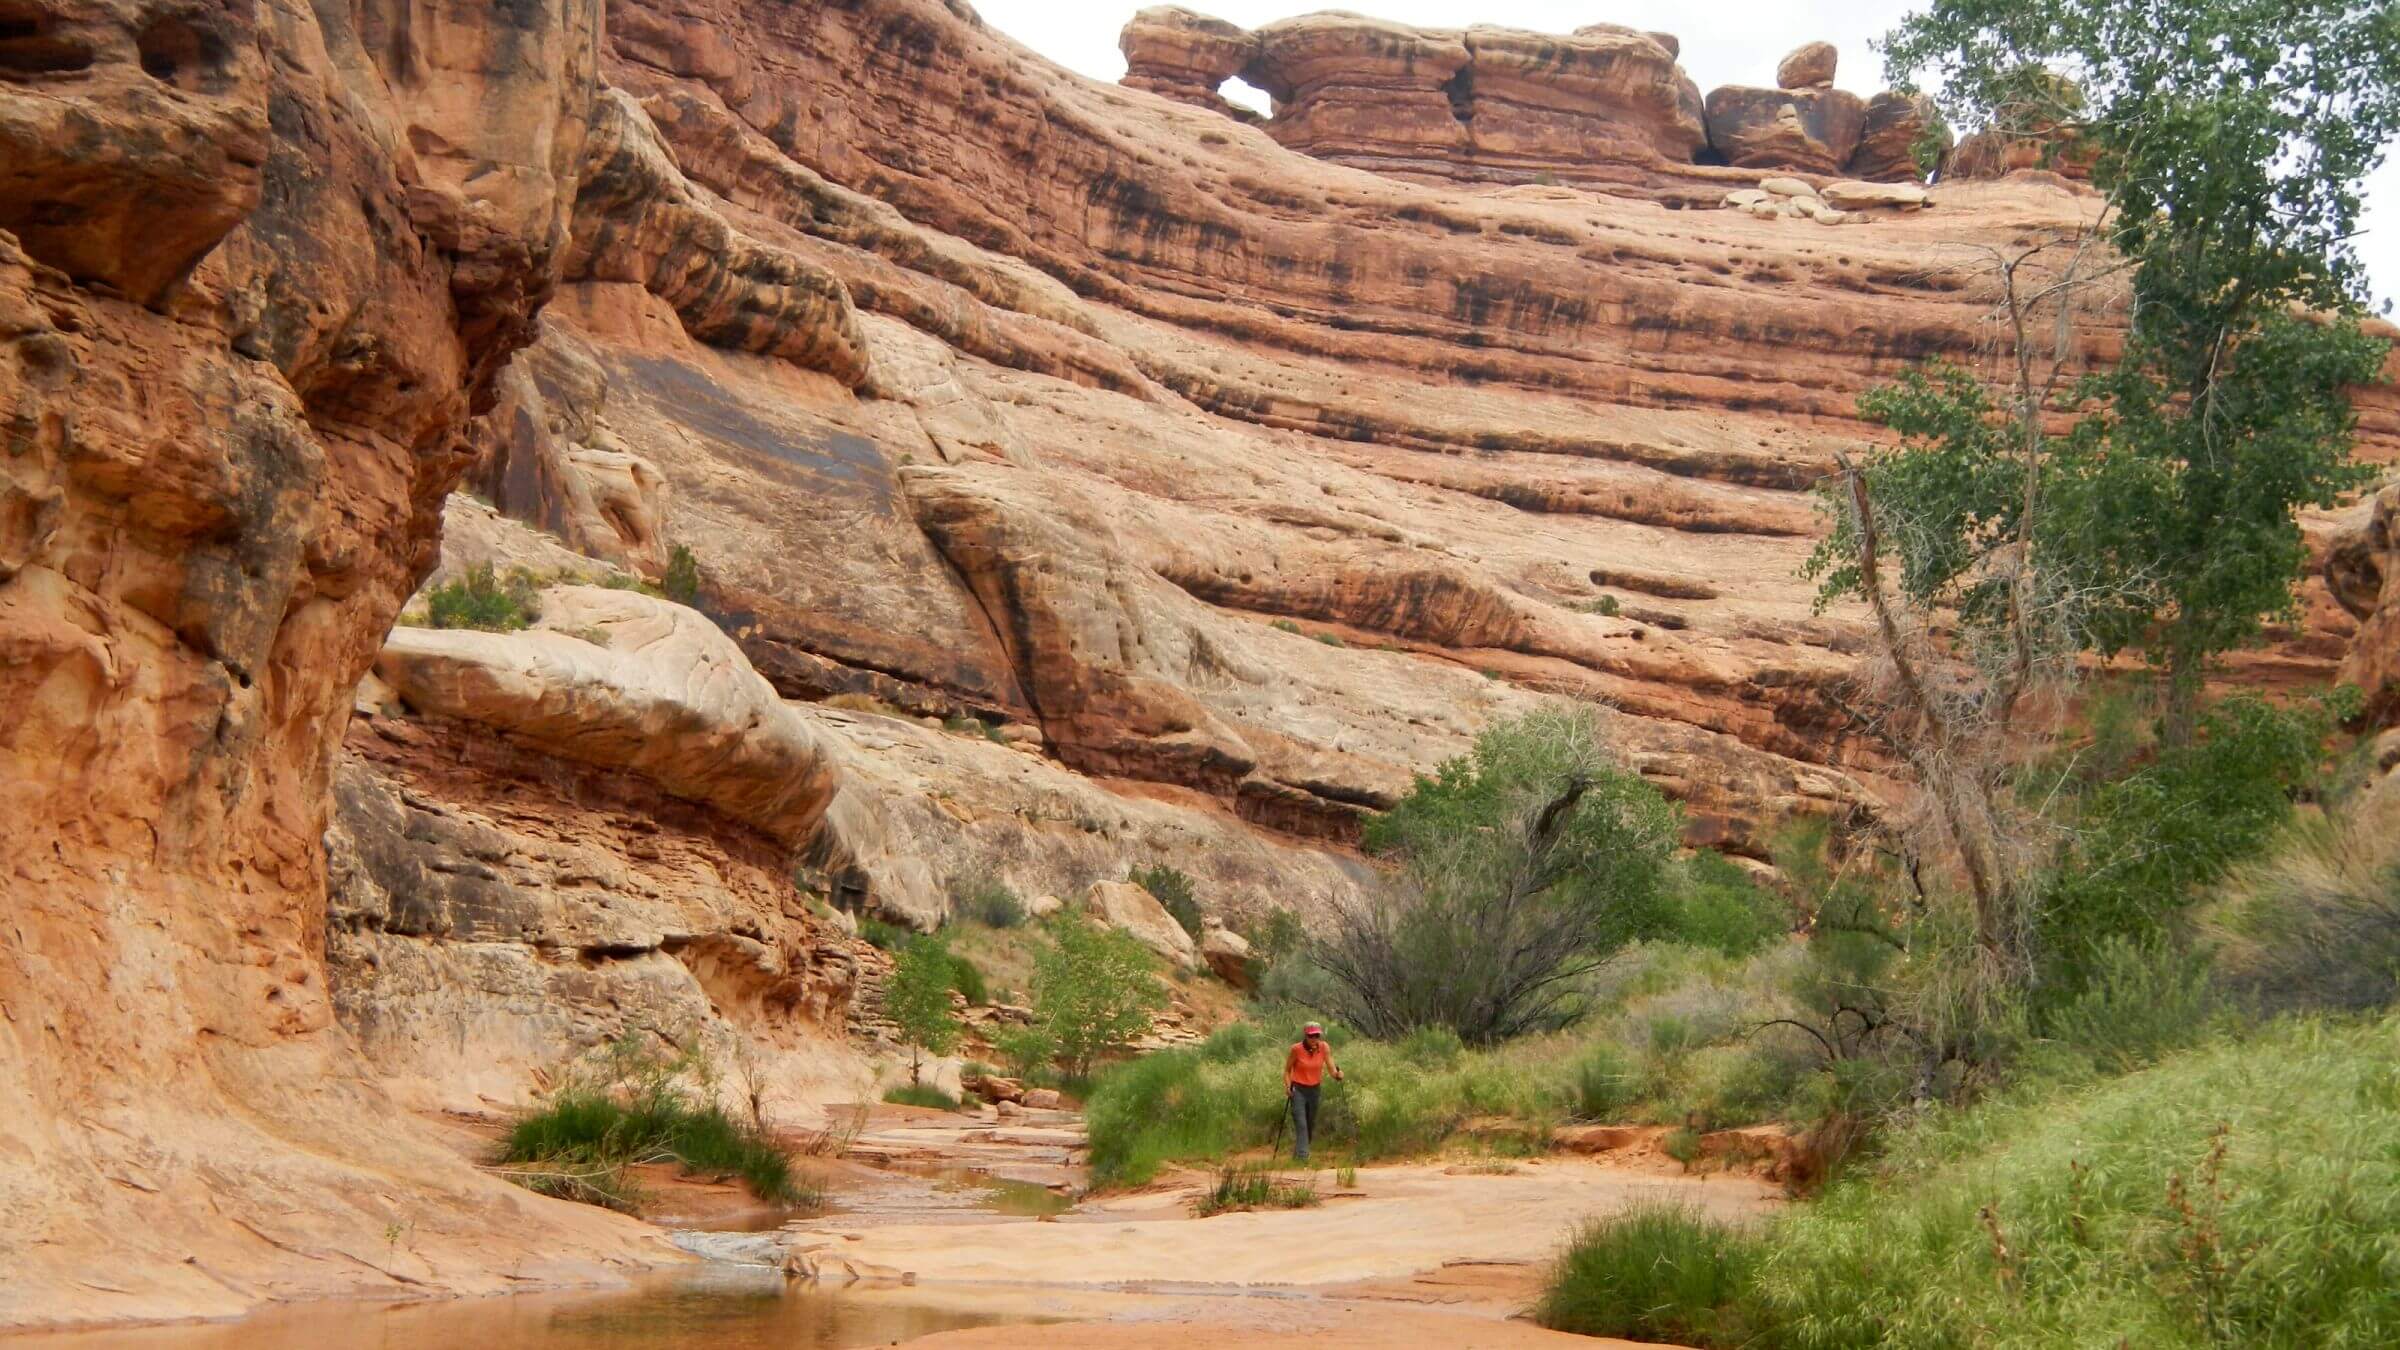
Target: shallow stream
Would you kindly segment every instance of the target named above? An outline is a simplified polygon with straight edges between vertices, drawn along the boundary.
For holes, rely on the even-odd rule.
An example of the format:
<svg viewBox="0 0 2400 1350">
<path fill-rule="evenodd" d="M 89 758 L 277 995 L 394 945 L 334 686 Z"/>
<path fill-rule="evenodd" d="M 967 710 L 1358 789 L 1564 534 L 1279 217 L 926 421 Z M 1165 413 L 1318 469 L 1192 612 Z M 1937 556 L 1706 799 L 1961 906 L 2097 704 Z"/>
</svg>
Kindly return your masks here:
<svg viewBox="0 0 2400 1350">
<path fill-rule="evenodd" d="M 825 1350 L 880 1346 L 950 1329 L 1050 1320 L 1027 1312 L 995 1312 L 967 1291 L 929 1292 L 911 1288 L 825 1290 L 786 1280 L 779 1271 L 719 1265 L 681 1268 L 642 1277 L 627 1289 L 399 1303 L 321 1301 L 284 1307 L 236 1321 L 0 1338 L 5 1350 L 662 1350 L 701 1347 L 710 1350 Z"/>
</svg>

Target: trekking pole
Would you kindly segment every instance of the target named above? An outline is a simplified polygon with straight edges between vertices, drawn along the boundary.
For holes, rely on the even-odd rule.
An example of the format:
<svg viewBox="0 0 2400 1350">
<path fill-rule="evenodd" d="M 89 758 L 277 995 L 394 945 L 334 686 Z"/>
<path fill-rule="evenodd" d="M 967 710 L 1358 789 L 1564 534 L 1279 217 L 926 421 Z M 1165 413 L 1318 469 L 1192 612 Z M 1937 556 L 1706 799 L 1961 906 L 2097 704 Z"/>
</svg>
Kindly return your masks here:
<svg viewBox="0 0 2400 1350">
<path fill-rule="evenodd" d="M 1270 1165 L 1280 1154 L 1284 1130 L 1291 1117 L 1293 1086 L 1287 1081 L 1281 1110 L 1278 1115 L 1276 1126 L 1271 1143 Z"/>
</svg>

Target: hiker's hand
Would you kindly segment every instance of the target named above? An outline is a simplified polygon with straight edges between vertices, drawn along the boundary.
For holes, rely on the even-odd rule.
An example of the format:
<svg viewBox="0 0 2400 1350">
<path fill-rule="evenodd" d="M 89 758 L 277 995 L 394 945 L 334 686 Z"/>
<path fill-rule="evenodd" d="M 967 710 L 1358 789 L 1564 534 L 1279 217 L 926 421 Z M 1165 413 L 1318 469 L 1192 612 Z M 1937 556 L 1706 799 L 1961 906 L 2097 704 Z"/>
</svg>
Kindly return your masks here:
<svg viewBox="0 0 2400 1350">
<path fill-rule="evenodd" d="M 1334 1070 L 1333 1075 L 1336 1081 L 1344 1081 L 1344 1075 L 1338 1068 Z"/>
</svg>

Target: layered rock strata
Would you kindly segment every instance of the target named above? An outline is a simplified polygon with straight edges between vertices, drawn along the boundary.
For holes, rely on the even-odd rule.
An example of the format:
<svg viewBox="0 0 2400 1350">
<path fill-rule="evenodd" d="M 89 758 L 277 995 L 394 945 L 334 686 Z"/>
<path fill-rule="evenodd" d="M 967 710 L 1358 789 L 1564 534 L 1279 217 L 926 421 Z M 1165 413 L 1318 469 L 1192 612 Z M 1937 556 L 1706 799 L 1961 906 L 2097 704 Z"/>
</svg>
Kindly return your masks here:
<svg viewBox="0 0 2400 1350">
<path fill-rule="evenodd" d="M 1257 113 L 1225 100 L 1220 91 L 1226 81 L 1242 73 L 1257 56 L 1258 38 L 1228 22 L 1178 7 L 1162 6 L 1139 10 L 1120 33 L 1119 45 L 1128 67 L 1122 83 L 1244 121 L 1256 120 Z"/>
<path fill-rule="evenodd" d="M 1680 45 L 1673 36 L 1596 23 L 1559 36 L 1486 25 L 1426 30 L 1341 12 L 1311 13 L 1250 31 L 1182 8 L 1156 8 L 1137 13 L 1119 37 L 1128 65 L 1123 84 L 1247 121 L 1256 115 L 1225 102 L 1220 86 L 1236 75 L 1270 94 L 1275 113 L 1261 124 L 1281 144 L 1319 158 L 1414 179 L 1512 183 L 1565 181 L 1687 205 L 1705 205 L 1738 181 L 1714 172 L 1712 164 L 1900 180 L 1922 176 L 1908 150 L 1925 130 L 1923 105 L 1895 93 L 1877 96 L 1884 113 L 1871 143 L 1864 138 L 1867 104 L 1832 87 L 1837 54 L 1829 43 L 1810 43 L 1784 58 L 1775 89 L 1722 88 L 1706 100 L 1678 63 Z"/>
<path fill-rule="evenodd" d="M 0 1199 L 11 1218 L 0 1238 L 0 1323 L 233 1314 L 270 1300 L 333 1294 L 517 1289 L 660 1259 L 650 1239 L 619 1217 L 538 1197 L 479 1172 L 401 1113 L 335 1020 L 324 955 L 332 762 L 356 684 L 433 550 L 438 507 L 468 461 L 467 424 L 557 279 L 600 56 L 598 0 L 331 8 L 278 0 L 200 5 L 33 0 L 0 15 L 0 582 L 0 861 L 8 939 L 0 944 Z"/>
<path fill-rule="evenodd" d="M 1782 818 L 1875 809 L 1887 767 L 1831 698 L 1862 646 L 1857 615 L 1815 612 L 1794 572 L 1817 526 L 1807 493 L 1839 446 L 1873 438 L 1855 395 L 1918 358 L 1988 356 L 1986 245 L 2089 222 L 2094 199 L 2064 182 L 1966 183 L 1856 230 L 1796 229 L 1740 211 L 1669 211 L 1645 168 L 1613 196 L 1535 185 L 1470 190 L 1325 163 L 1197 107 L 1064 74 L 939 0 L 624 0 L 595 4 L 217 7 L 101 1 L 26 5 L 0 31 L 0 425 L 0 859 L 13 925 L 0 949 L 3 1323 L 236 1312 L 267 1299 L 599 1278 L 653 1253 L 622 1221 L 502 1186 L 417 1130 L 356 1049 L 365 1037 L 419 1105 L 515 1100 L 541 1059 L 656 1018 L 762 1046 L 794 1092 L 845 1072 L 822 1036 L 848 988 L 840 947 L 793 878 L 894 909 L 978 868 L 1062 896 L 1152 860 L 1184 868 L 1218 915 L 1322 914 L 1369 884 L 1356 826 L 1491 723 L 1560 696 L 1606 701 L 1622 756 L 1685 805 L 1690 840 L 1753 853 Z M 557 536 L 509 540 L 497 510 L 461 503 L 454 517 L 512 566 L 647 571 L 679 545 L 699 560 L 699 606 L 726 644 L 677 615 L 567 622 L 580 596 L 504 647 L 400 636 L 389 687 L 362 686 L 406 597 L 434 564 L 444 498 L 471 465 L 502 506 Z M 1692 136 L 1671 42 L 1609 34 L 1579 71 L 1648 91 L 1631 143 Z M 682 686 L 568 630 L 663 624 L 711 652 Z M 2303 627 L 2261 660 L 2294 681 L 2327 674 L 2355 622 L 2318 589 Z M 2359 397 L 2368 457 L 2400 449 L 2400 405 L 2382 388 Z M 755 720 L 760 745 L 679 720 L 701 706 Z M 1597 136 L 1509 91 L 1508 121 Z M 1718 201 L 1760 173 L 1681 165 Z M 2115 337 L 2098 323 L 2070 357 L 2107 360 Z"/>
</svg>

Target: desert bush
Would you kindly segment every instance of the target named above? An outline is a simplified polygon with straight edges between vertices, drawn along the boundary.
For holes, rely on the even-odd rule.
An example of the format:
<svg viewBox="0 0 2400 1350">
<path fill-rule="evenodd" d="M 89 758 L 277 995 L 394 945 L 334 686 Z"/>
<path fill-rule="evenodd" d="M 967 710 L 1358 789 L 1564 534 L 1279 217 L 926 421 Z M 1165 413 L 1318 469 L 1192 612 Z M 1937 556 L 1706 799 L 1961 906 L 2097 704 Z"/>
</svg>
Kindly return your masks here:
<svg viewBox="0 0 2400 1350">
<path fill-rule="evenodd" d="M 1700 850 L 1677 867 L 1671 897 L 1673 912 L 1667 921 L 1673 936 L 1685 942 L 1736 957 L 1748 955 L 1786 936 L 1792 929 L 1790 906 L 1777 894 L 1753 880 L 1740 866 L 1712 851 Z"/>
<path fill-rule="evenodd" d="M 574 1072 L 539 1105 L 513 1121 L 494 1158 L 500 1174 L 539 1192 L 631 1211 L 639 1201 L 627 1169 L 641 1163 L 675 1161 L 694 1174 L 740 1177 L 755 1196 L 772 1204 L 805 1205 L 822 1197 L 794 1174 L 787 1156 L 754 1125 L 734 1119 L 686 1080 L 711 1081 L 705 1058 L 687 1049 L 670 1058 L 650 1052 L 637 1035 L 615 1042 L 599 1060 Z"/>
<path fill-rule="evenodd" d="M 1044 944 L 1034 953 L 1033 1020 L 1011 1043 L 1019 1056 L 1055 1063 L 1071 1077 L 1086 1076 L 1097 1058 L 1123 1048 L 1150 1029 L 1152 1014 L 1166 1005 L 1167 995 L 1156 974 L 1155 957 L 1134 938 L 1118 930 L 1102 928 L 1078 916 L 1066 915 L 1047 927 Z"/>
<path fill-rule="evenodd" d="M 1263 1167 L 1230 1165 L 1219 1169 L 1212 1187 L 1194 1202 L 1194 1215 L 1203 1218 L 1230 1211 L 1269 1208 L 1311 1208 L 1321 1203 L 1321 1197 L 1309 1179 L 1282 1177 Z"/>
<path fill-rule="evenodd" d="M 2220 1007 L 2206 958 L 2160 937 L 2144 942 L 2116 937 L 2098 945 L 2084 959 L 2084 976 L 2072 991 L 2040 1005 L 2035 1015 L 2036 1032 L 2101 1073 L 2122 1073 L 2156 1061 L 2167 1053 L 2201 1040 L 2211 1029 Z"/>
<path fill-rule="evenodd" d="M 2385 807 L 2297 822 L 2272 853 L 2237 870 L 2220 895 L 2203 913 L 2203 927 L 2216 947 L 2217 965 L 2229 987 L 2247 1003 L 2270 1012 L 2309 1008 L 2366 1012 L 2400 1002 L 2400 834 Z"/>
<path fill-rule="evenodd" d="M 1192 879 L 1181 870 L 1165 864 L 1154 864 L 1131 869 L 1128 879 L 1154 897 L 1189 935 L 1196 939 L 1202 934 L 1203 918 Z"/>
<path fill-rule="evenodd" d="M 696 557 L 686 545 L 676 544 L 670 547 L 669 559 L 658 587 L 666 598 L 684 606 L 697 607 L 702 591 L 702 576 Z"/>
<path fill-rule="evenodd" d="M 1004 880 L 987 871 L 976 870 L 957 874 L 951 878 L 948 889 L 952 916 L 999 929 L 1015 928 L 1026 922 L 1027 912 L 1023 899 Z"/>
<path fill-rule="evenodd" d="M 2166 751 L 2132 774 L 2090 788 L 2074 810 L 2074 833 L 2040 909 L 2044 946 L 2054 978 L 2080 979 L 2082 962 L 2113 938 L 2145 943 L 2165 933 L 2166 924 L 2244 860 L 2258 854 L 2292 818 L 2292 798 L 2318 774 L 2333 721 L 2352 705 L 2331 700 L 2278 709 L 2249 694 L 2224 699 L 2201 715 L 2199 739 Z"/>
<path fill-rule="evenodd" d="M 1590 1223 L 1580 1230 L 1552 1269 L 1533 1318 L 1545 1327 L 1587 1335 L 1710 1346 L 1742 1344 L 1745 1340 L 1744 1305 L 1760 1253 L 1758 1240 L 1680 1206 L 1647 1202 Z"/>
<path fill-rule="evenodd" d="M 454 580 L 432 588 L 427 595 L 429 626 L 441 629 L 469 629 L 496 632 L 521 631 L 540 616 L 535 583 L 523 569 L 513 569 L 504 577 L 497 576 L 491 563 L 477 563 Z"/>
<path fill-rule="evenodd" d="M 1586 1121 L 1603 1122 L 1616 1120 L 1632 1101 L 1632 1077 L 1624 1056 L 1614 1046 L 1596 1045 L 1575 1063 L 1568 1085 L 1568 1109 L 1575 1118 Z"/>
<path fill-rule="evenodd" d="M 1455 1067 L 1464 1052 L 1464 1044 L 1455 1032 L 1446 1026 L 1417 1027 L 1397 1042 L 1397 1049 L 1405 1058 L 1427 1070 L 1442 1070 Z"/>
<path fill-rule="evenodd" d="M 1665 927 L 1665 883 L 1674 842 L 1675 814 L 1658 791 L 1618 765 L 1602 743 L 1596 713 L 1574 709 L 1539 712 L 1484 732 L 1472 755 L 1448 762 L 1366 829 L 1368 847 L 1400 862 L 1405 878 L 1391 896 L 1344 909 L 1310 954 L 1336 980 L 1336 1011 L 1371 1036 L 1396 1037 L 1420 1026 L 1445 1026 L 1475 1046 L 1568 1025 L 1587 1008 L 1580 982 L 1627 942 Z"/>
<path fill-rule="evenodd" d="M 910 929 L 878 918 L 869 917 L 860 919 L 859 932 L 861 939 L 878 949 L 890 953 L 895 953 L 903 949 L 916 935 Z"/>
<path fill-rule="evenodd" d="M 1770 1344 L 1807 1350 L 1974 1345 L 2005 1350 L 2066 1345 L 2325 1347 L 2400 1344 L 2400 1299 L 2392 1295 L 2390 1235 L 2400 1231 L 2400 1166 L 2389 1146 L 2400 1134 L 2400 1087 L 2390 1052 L 2400 1021 L 2348 1024 L 2292 1019 L 2244 1040 L 2220 1039 L 2131 1074 L 2071 1087 L 2029 1082 L 1964 1110 L 1934 1112 L 1886 1139 L 1879 1167 L 1853 1176 L 1777 1220 L 1757 1277 L 1755 1315 L 1774 1332 Z"/>
<path fill-rule="evenodd" d="M 887 1103 L 946 1110 L 957 1110 L 961 1104 L 958 1098 L 931 1084 L 913 1082 L 888 1089 L 881 1099 Z"/>
</svg>

